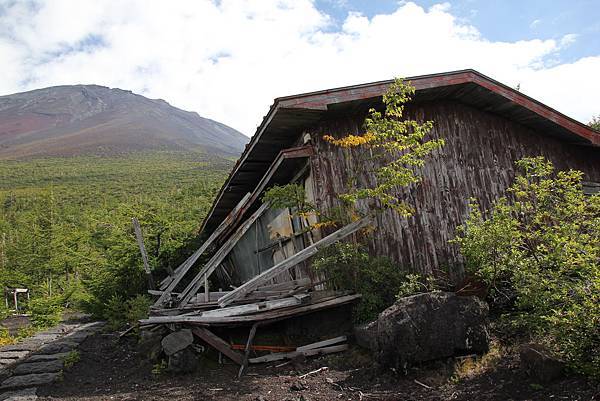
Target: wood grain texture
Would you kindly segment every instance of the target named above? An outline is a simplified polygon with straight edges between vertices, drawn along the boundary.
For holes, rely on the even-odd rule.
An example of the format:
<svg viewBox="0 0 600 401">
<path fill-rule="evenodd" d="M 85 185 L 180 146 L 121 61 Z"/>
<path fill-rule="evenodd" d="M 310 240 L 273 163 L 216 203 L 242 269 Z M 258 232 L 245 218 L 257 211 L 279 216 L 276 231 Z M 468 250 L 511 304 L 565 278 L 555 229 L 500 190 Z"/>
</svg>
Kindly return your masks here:
<svg viewBox="0 0 600 401">
<path fill-rule="evenodd" d="M 421 172 L 423 179 L 420 184 L 399 191 L 398 195 L 414 207 L 415 214 L 407 220 L 390 211 L 383 213 L 376 220 L 377 231 L 365 239 L 373 255 L 389 257 L 409 270 L 424 273 L 440 273 L 443 268 L 449 268 L 451 279 L 458 279 L 462 274 L 462 262 L 456 247 L 447 242 L 455 236 L 456 227 L 464 223 L 468 213 L 469 198 L 476 197 L 484 208 L 489 207 L 493 201 L 504 194 L 515 174 L 514 162 L 522 157 L 542 155 L 552 161 L 558 169 L 577 169 L 584 172 L 586 181 L 600 182 L 600 148 L 570 144 L 507 119 L 457 102 L 443 100 L 406 106 L 406 116 L 420 120 L 434 120 L 433 138 L 443 137 L 446 141 L 445 147 L 430 157 Z M 356 166 L 356 153 L 334 146 L 322 140 L 324 133 L 338 137 L 351 133 L 360 133 L 366 111 L 349 115 L 341 113 L 307 130 L 313 138 L 316 155 L 311 158 L 317 207 L 327 211 L 338 204 L 337 194 L 344 192 L 349 174 L 357 174 L 364 185 L 373 185 L 374 177 L 367 172 L 371 166 Z M 360 202 L 359 207 L 366 208 L 365 202 Z"/>
</svg>

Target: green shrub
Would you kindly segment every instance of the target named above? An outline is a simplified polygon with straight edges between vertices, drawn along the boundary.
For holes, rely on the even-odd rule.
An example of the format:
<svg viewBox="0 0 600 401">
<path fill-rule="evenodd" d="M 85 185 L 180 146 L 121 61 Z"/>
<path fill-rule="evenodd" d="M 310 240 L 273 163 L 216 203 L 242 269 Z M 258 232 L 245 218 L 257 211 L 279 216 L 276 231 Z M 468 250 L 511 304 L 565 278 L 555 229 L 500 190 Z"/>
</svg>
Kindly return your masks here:
<svg viewBox="0 0 600 401">
<path fill-rule="evenodd" d="M 124 300 L 121 296 L 112 296 L 103 308 L 103 314 L 108 323 L 108 328 L 112 330 L 116 330 L 128 324 L 135 324 L 139 320 L 148 317 L 149 308 L 151 304 L 151 300 L 146 296 L 142 295 L 138 295 L 128 300 Z"/>
<path fill-rule="evenodd" d="M 401 283 L 396 297 L 400 298 L 422 293 L 438 291 L 445 286 L 441 284 L 439 280 L 432 276 L 423 276 L 419 274 L 408 274 L 404 277 L 404 281 Z"/>
<path fill-rule="evenodd" d="M 66 355 L 63 360 L 64 364 L 64 368 L 68 370 L 69 369 L 75 364 L 80 361 L 80 354 L 77 350 L 73 350 Z"/>
<path fill-rule="evenodd" d="M 120 296 L 113 295 L 115 296 L 110 297 L 106 303 L 101 306 L 102 317 L 107 320 L 107 327 L 111 330 L 115 330 L 122 326 L 126 323 L 125 300 Z"/>
<path fill-rule="evenodd" d="M 318 252 L 313 259 L 313 266 L 316 271 L 321 272 L 330 280 L 334 288 L 342 290 L 350 290 L 360 293 L 362 297 L 355 311 L 355 319 L 358 323 L 375 319 L 379 313 L 394 303 L 400 288 L 405 279 L 405 275 L 400 268 L 388 259 L 382 257 L 372 258 L 362 246 L 348 243 L 338 243 Z"/>
<path fill-rule="evenodd" d="M 37 332 L 39 331 L 39 329 L 31 325 L 27 325 L 29 326 L 24 326 L 19 328 L 17 332 L 16 339 L 19 341 L 32 336 Z"/>
<path fill-rule="evenodd" d="M 149 308 L 153 301 L 147 296 L 143 295 L 137 295 L 131 299 L 126 302 L 126 317 L 127 323 L 131 324 L 135 324 L 138 320 L 147 318 L 149 314 Z"/>
<path fill-rule="evenodd" d="M 517 176 L 506 197 L 497 201 L 486 215 L 473 203 L 471 216 L 455 240 L 465 258 L 467 271 L 481 278 L 490 287 L 490 301 L 502 310 L 509 305 L 515 308 L 520 321 L 525 322 L 535 337 L 553 348 L 577 371 L 600 376 L 600 195 L 588 196 L 583 194 L 581 185 L 582 173 L 577 171 L 555 171 L 551 163 L 540 157 L 524 159 L 516 162 L 522 173 Z"/>
<path fill-rule="evenodd" d="M 58 295 L 59 296 L 45 297 L 41 297 L 35 298 L 29 301 L 28 308 L 29 312 L 31 315 L 30 319 L 34 327 L 39 328 L 44 328 L 51 327 L 59 323 L 61 320 L 63 309 L 64 300 L 62 296 Z"/>
<path fill-rule="evenodd" d="M 1 304 L 0 305 L 0 320 L 4 320 L 5 319 L 11 315 L 11 312 L 9 308 L 7 308 L 3 303 Z"/>
</svg>

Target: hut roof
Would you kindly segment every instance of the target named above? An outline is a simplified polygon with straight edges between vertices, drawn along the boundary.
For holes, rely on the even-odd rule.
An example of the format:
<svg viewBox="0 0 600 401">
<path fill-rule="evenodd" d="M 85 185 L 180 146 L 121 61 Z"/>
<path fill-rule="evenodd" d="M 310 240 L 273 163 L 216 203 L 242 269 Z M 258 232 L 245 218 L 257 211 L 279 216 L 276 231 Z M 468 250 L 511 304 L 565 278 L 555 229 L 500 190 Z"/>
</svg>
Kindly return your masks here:
<svg viewBox="0 0 600 401">
<path fill-rule="evenodd" d="M 381 96 L 394 80 L 387 80 L 277 98 L 239 159 L 219 193 L 202 227 L 202 232 L 209 235 L 246 194 L 253 189 L 282 150 L 291 147 L 303 130 L 323 119 L 326 114 L 362 112 L 366 109 L 381 103 Z M 413 101 L 419 102 L 440 99 L 451 99 L 510 119 L 550 136 L 571 143 L 595 147 L 600 146 L 600 133 L 588 126 L 567 116 L 512 88 L 471 69 L 404 78 L 415 87 L 416 91 Z"/>
</svg>

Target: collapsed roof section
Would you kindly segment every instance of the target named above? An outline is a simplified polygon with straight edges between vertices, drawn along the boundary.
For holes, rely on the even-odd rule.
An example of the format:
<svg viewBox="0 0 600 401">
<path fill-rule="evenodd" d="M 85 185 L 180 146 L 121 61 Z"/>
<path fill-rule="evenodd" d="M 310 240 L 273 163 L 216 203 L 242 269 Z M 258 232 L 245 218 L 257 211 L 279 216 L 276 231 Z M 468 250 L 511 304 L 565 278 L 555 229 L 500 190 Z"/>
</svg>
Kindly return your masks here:
<svg viewBox="0 0 600 401">
<path fill-rule="evenodd" d="M 202 231 L 205 235 L 210 234 L 247 193 L 252 191 L 265 174 L 280 151 L 294 145 L 302 131 L 320 121 L 327 115 L 340 112 L 351 113 L 365 110 L 380 103 L 382 95 L 394 80 L 383 81 L 277 98 L 224 184 L 203 224 Z M 520 92 L 473 70 L 450 72 L 405 78 L 417 89 L 413 101 L 420 102 L 441 99 L 454 100 L 515 121 L 550 136 L 572 143 L 587 146 L 600 146 L 600 133 Z"/>
</svg>

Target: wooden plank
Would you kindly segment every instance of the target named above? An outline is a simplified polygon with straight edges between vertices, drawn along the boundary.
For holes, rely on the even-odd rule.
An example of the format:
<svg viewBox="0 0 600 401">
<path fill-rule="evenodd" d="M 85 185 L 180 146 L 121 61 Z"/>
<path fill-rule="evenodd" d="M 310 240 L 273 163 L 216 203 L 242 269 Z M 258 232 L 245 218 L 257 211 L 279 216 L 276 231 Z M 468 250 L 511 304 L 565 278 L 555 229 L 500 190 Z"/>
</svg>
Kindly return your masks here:
<svg viewBox="0 0 600 401">
<path fill-rule="evenodd" d="M 261 179 L 252 194 L 250 204 L 256 201 L 262 192 L 266 187 L 285 159 L 309 157 L 315 154 L 312 145 L 307 145 L 301 147 L 282 150 Z"/>
<path fill-rule="evenodd" d="M 271 362 L 286 359 L 291 359 L 296 357 L 300 355 L 309 356 L 324 355 L 343 351 L 348 349 L 348 344 L 339 345 L 315 349 L 299 351 L 298 350 L 290 352 L 268 354 L 264 356 L 248 359 L 250 363 L 260 363 Z"/>
<path fill-rule="evenodd" d="M 300 278 L 302 279 L 293 280 L 275 284 L 268 284 L 263 286 L 259 286 L 256 291 L 266 291 L 289 290 L 294 289 L 298 287 L 303 287 L 307 286 L 311 284 L 311 280 L 308 278 Z"/>
<path fill-rule="evenodd" d="M 279 263 L 250 280 L 221 298 L 218 302 L 223 307 L 238 299 L 243 297 L 261 285 L 294 266 L 314 255 L 320 249 L 328 246 L 348 236 L 362 228 L 367 226 L 371 221 L 370 217 L 365 217 L 342 228 L 298 252 L 289 258 Z"/>
<path fill-rule="evenodd" d="M 147 293 L 150 295 L 159 296 L 163 294 L 163 291 L 155 290 L 147 290 Z"/>
<path fill-rule="evenodd" d="M 261 302 L 223 308 L 202 312 L 202 317 L 223 317 L 236 316 L 253 313 L 278 309 L 300 305 L 303 301 L 296 298 L 292 297 L 277 300 Z"/>
<path fill-rule="evenodd" d="M 249 355 L 251 350 L 251 346 L 253 341 L 259 324 L 255 323 L 251 328 L 247 341 L 243 360 L 238 373 L 238 379 L 243 375 L 244 371 L 247 367 L 249 358 Z"/>
<path fill-rule="evenodd" d="M 137 218 L 133 217 L 132 222 L 136 238 L 141 254 L 145 273 L 146 273 L 148 284 L 148 288 L 152 290 L 155 288 L 154 280 L 152 276 L 148 260 L 148 257 L 143 240 L 143 237 L 140 224 Z"/>
<path fill-rule="evenodd" d="M 203 279 L 207 278 L 220 264 L 250 227 L 269 207 L 269 203 L 264 203 L 253 215 L 248 218 L 222 246 L 213 256 L 182 292 L 178 298 L 180 307 L 186 305 L 190 300 L 196 294 L 203 283 Z"/>
<path fill-rule="evenodd" d="M 293 290 L 285 290 L 283 291 L 253 291 L 248 297 L 244 298 L 244 301 L 252 302 L 253 301 L 267 300 L 270 298 L 286 296 L 286 297 L 292 295 Z M 201 292 L 196 295 L 197 296 L 191 298 L 188 304 L 189 306 L 193 306 L 201 304 L 212 303 L 216 303 L 220 298 L 228 293 L 228 291 L 223 291 L 219 292 L 209 292 L 209 301 L 206 301 L 206 294 Z M 304 289 L 301 287 L 299 291 Z"/>
<path fill-rule="evenodd" d="M 296 347 L 292 346 L 288 346 L 266 345 L 258 345 L 254 344 L 250 347 L 252 351 L 257 351 L 280 352 L 289 352 L 294 351 Z M 235 350 L 240 350 L 244 351 L 247 349 L 245 345 L 241 344 L 231 344 L 230 347 Z"/>
<path fill-rule="evenodd" d="M 243 358 L 242 354 L 236 351 L 232 350 L 226 342 L 211 332 L 207 329 L 202 327 L 193 327 L 191 330 L 193 334 L 197 336 L 204 341 L 239 365 L 243 365 Z"/>
<path fill-rule="evenodd" d="M 251 205 L 257 200 L 265 188 L 267 187 L 274 175 L 281 166 L 284 161 L 288 159 L 301 158 L 306 158 L 315 154 L 312 145 L 305 145 L 300 147 L 285 149 L 281 150 L 280 152 L 271 164 L 252 192 L 252 194 L 248 204 Z"/>
<path fill-rule="evenodd" d="M 338 306 L 352 302 L 360 298 L 360 294 L 335 297 L 335 298 L 312 304 L 290 308 L 285 308 L 248 315 L 224 317 L 207 317 L 199 315 L 153 316 L 146 319 L 139 320 L 141 325 L 180 323 L 186 323 L 204 325 L 222 325 L 243 324 L 283 319 L 301 315 L 329 308 Z"/>
<path fill-rule="evenodd" d="M 312 349 L 321 348 L 334 345 L 343 342 L 347 341 L 347 337 L 345 336 L 340 336 L 335 338 L 334 338 L 317 342 L 305 345 L 297 348 L 296 350 L 299 351 L 304 351 Z"/>
<path fill-rule="evenodd" d="M 199 249 L 192 254 L 185 262 L 176 269 L 176 273 L 172 280 L 164 290 L 164 292 L 154 304 L 156 306 L 160 306 L 164 304 L 165 300 L 169 299 L 173 290 L 197 260 L 210 246 L 219 236 L 237 217 L 237 216 L 244 206 L 250 197 L 250 193 L 247 193 L 226 218 L 222 222 L 219 226 L 202 245 Z"/>
</svg>

